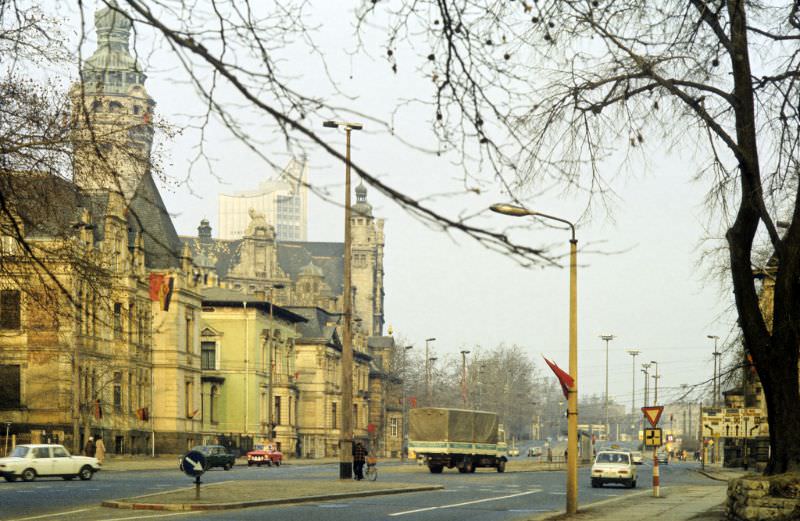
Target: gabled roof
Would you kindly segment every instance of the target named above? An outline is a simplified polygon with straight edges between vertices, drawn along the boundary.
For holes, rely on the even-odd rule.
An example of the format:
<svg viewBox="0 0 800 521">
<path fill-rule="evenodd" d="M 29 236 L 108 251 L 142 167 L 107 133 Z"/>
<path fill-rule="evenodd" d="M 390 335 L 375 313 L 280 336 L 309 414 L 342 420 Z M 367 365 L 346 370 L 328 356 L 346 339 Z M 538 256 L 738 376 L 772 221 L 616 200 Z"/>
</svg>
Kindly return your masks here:
<svg viewBox="0 0 800 521">
<path fill-rule="evenodd" d="M 323 341 L 327 344 L 341 350 L 341 343 L 335 325 L 328 325 L 337 323 L 340 317 L 338 314 L 332 314 L 318 307 L 290 306 L 287 309 L 307 319 L 306 323 L 298 324 L 297 331 L 301 335 L 300 340 L 313 341 Z"/>
</svg>

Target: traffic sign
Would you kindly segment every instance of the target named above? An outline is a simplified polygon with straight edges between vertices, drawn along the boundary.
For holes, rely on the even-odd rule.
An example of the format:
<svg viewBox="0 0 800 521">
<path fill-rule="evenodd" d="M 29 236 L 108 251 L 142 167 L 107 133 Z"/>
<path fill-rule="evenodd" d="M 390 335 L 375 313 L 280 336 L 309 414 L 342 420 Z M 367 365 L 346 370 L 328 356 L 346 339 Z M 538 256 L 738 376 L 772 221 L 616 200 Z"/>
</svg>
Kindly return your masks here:
<svg viewBox="0 0 800 521">
<path fill-rule="evenodd" d="M 641 409 L 645 416 L 654 428 L 656 427 L 663 411 L 664 407 L 662 406 L 649 406 L 647 407 L 642 407 Z"/>
<path fill-rule="evenodd" d="M 658 447 L 662 445 L 662 429 L 658 428 L 644 428 L 644 436 L 645 446 L 652 447 Z"/>
<path fill-rule="evenodd" d="M 201 452 L 195 451 L 191 451 L 183 456 L 180 467 L 182 471 L 191 477 L 198 477 L 204 473 L 206 466 L 206 458 Z"/>
</svg>

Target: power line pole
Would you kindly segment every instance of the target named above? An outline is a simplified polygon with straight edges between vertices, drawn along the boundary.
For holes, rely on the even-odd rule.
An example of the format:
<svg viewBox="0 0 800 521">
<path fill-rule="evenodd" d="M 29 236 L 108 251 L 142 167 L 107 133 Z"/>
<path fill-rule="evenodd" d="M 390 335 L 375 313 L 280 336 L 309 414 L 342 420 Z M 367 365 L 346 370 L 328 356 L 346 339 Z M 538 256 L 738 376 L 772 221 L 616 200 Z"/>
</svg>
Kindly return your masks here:
<svg viewBox="0 0 800 521">
<path fill-rule="evenodd" d="M 635 349 L 630 349 L 626 352 L 632 356 L 632 414 L 636 414 L 635 393 L 635 377 L 636 369 L 635 362 L 636 356 L 640 355 L 640 351 Z"/>
<path fill-rule="evenodd" d="M 430 352 L 429 343 L 436 340 L 436 338 L 432 337 L 425 340 L 425 376 L 426 374 L 425 383 L 426 387 L 425 388 L 426 401 L 425 405 L 430 407 L 431 403 L 430 376 Z"/>
<path fill-rule="evenodd" d="M 605 343 L 605 404 L 604 408 L 605 416 L 605 424 L 604 428 L 605 430 L 606 440 L 610 440 L 609 410 L 608 409 L 609 401 L 608 376 L 609 342 L 616 337 L 612 334 L 600 335 L 600 337 Z"/>
</svg>

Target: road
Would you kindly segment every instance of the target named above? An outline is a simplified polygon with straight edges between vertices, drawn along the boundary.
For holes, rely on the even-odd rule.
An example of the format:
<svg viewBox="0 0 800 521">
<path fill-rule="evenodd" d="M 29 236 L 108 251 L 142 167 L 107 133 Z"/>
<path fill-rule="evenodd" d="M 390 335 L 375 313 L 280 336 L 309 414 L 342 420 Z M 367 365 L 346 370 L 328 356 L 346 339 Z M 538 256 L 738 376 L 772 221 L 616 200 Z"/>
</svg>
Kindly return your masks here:
<svg viewBox="0 0 800 521">
<path fill-rule="evenodd" d="M 537 513 L 563 510 L 565 500 L 565 476 L 563 471 L 541 472 L 508 472 L 504 474 L 483 470 L 473 474 L 460 474 L 452 470 L 440 475 L 432 475 L 422 466 L 417 472 L 399 468 L 398 464 L 382 464 L 379 480 L 423 484 L 442 484 L 446 490 L 439 491 L 353 499 L 342 502 L 324 502 L 278 507 L 255 508 L 220 512 L 145 512 L 98 507 L 101 500 L 140 495 L 189 486 L 191 481 L 176 470 L 113 472 L 101 473 L 88 482 L 41 479 L 31 483 L 0 483 L 0 519 L 15 521 L 107 521 L 189 517 L 193 520 L 228 521 L 274 519 L 285 521 L 306 521 L 316 519 L 339 521 L 372 521 L 376 519 L 394 519 L 402 521 L 458 520 L 504 521 L 529 517 Z M 278 468 L 255 468 L 238 467 L 231 471 L 210 471 L 203 478 L 206 483 L 235 480 L 245 481 L 256 479 L 335 479 L 337 469 L 336 465 L 286 466 Z M 580 469 L 580 505 L 634 493 L 639 493 L 649 485 L 650 466 L 640 466 L 639 489 L 631 490 L 613 486 L 593 490 L 589 485 L 589 468 Z M 673 484 L 718 484 L 692 471 L 695 463 L 679 463 L 661 467 L 662 486 Z"/>
</svg>

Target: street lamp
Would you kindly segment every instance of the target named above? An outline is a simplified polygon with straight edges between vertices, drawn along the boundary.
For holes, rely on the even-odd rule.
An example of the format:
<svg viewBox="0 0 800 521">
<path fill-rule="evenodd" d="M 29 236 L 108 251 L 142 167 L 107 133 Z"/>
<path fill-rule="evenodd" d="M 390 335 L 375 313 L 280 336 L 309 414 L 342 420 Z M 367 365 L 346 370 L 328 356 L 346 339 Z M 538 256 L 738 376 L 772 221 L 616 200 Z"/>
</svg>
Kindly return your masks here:
<svg viewBox="0 0 800 521">
<path fill-rule="evenodd" d="M 713 382 L 712 386 L 713 390 L 713 406 L 716 407 L 718 406 L 719 387 L 718 376 L 718 367 L 718 358 L 721 354 L 717 348 L 719 336 L 715 335 L 707 335 L 707 338 L 714 340 L 714 349 L 713 353 L 714 361 L 714 367 Z"/>
<path fill-rule="evenodd" d="M 353 354 L 351 322 L 352 316 L 352 307 L 351 224 L 351 131 L 364 129 L 361 123 L 348 122 L 324 121 L 323 126 L 329 128 L 343 128 L 346 135 L 345 188 L 344 256 L 343 307 L 344 322 L 342 330 L 342 373 L 341 377 L 342 403 L 342 417 L 340 433 L 339 454 L 340 469 L 339 479 L 352 479 L 353 407 Z"/>
<path fill-rule="evenodd" d="M 610 441 L 610 427 L 609 422 L 608 399 L 609 396 L 608 391 L 608 364 L 609 342 L 615 338 L 615 336 L 611 334 L 607 334 L 599 336 L 605 343 L 605 429 L 606 439 Z"/>
<path fill-rule="evenodd" d="M 4 456 L 7 457 L 8 455 L 8 444 L 10 425 L 11 427 L 12 422 L 8 421 L 5 422 L 6 428 L 5 440 L 4 445 Z"/>
<path fill-rule="evenodd" d="M 425 339 L 425 361 L 426 383 L 425 393 L 426 395 L 426 406 L 430 406 L 431 404 L 430 378 L 430 351 L 429 344 L 437 339 L 434 337 Z"/>
<path fill-rule="evenodd" d="M 402 397 L 403 407 L 402 428 L 401 457 L 402 461 L 406 461 L 407 457 L 407 414 L 408 416 L 407 406 L 406 387 L 407 383 L 406 379 L 407 375 L 407 352 L 413 348 L 413 345 L 403 347 L 402 387 Z"/>
<path fill-rule="evenodd" d="M 267 423 L 269 430 L 268 437 L 273 443 L 275 438 L 273 420 L 273 395 L 275 371 L 274 372 L 275 360 L 275 340 L 274 336 L 275 331 L 274 318 L 274 290 L 285 288 L 284 284 L 276 283 L 269 287 L 269 323 L 268 352 L 267 361 L 269 373 L 269 379 L 267 403 Z"/>
<path fill-rule="evenodd" d="M 640 350 L 630 349 L 625 352 L 632 356 L 632 414 L 636 414 L 635 397 L 635 362 L 636 356 L 640 355 Z"/>
<path fill-rule="evenodd" d="M 653 405 L 656 406 L 658 405 L 658 381 L 661 377 L 659 373 L 658 362 L 656 361 L 649 362 L 655 366 L 655 374 L 651 375 L 654 380 L 654 396 Z"/>
<path fill-rule="evenodd" d="M 491 206 L 492 211 L 506 215 L 518 217 L 525 216 L 535 216 L 556 221 L 568 225 L 571 232 L 570 244 L 569 323 L 569 373 L 573 381 L 573 386 L 568 391 L 568 427 L 566 513 L 571 515 L 577 513 L 578 497 L 578 480 L 577 476 L 578 458 L 578 402 L 577 398 L 578 386 L 577 324 L 577 241 L 575 235 L 575 227 L 572 222 L 565 219 L 509 204 L 496 204 Z"/>
<path fill-rule="evenodd" d="M 433 368 L 433 363 L 439 358 L 435 357 L 428 357 L 427 362 L 426 386 L 428 397 L 427 395 L 428 406 L 431 406 L 432 402 L 432 396 L 430 380 L 431 380 L 431 375 Z"/>
<path fill-rule="evenodd" d="M 647 407 L 649 404 L 649 369 L 652 364 L 646 363 L 641 364 L 642 370 L 641 370 L 644 374 L 644 407 Z M 642 416 L 640 416 L 640 430 L 643 434 L 643 429 L 644 425 Z M 644 446 L 644 436 L 642 439 L 642 450 Z"/>
<path fill-rule="evenodd" d="M 468 400 L 467 398 L 468 394 L 467 383 L 466 357 L 471 351 L 467 350 L 461 350 L 460 352 L 462 356 L 462 399 L 464 407 L 467 408 L 468 404 Z"/>
</svg>

